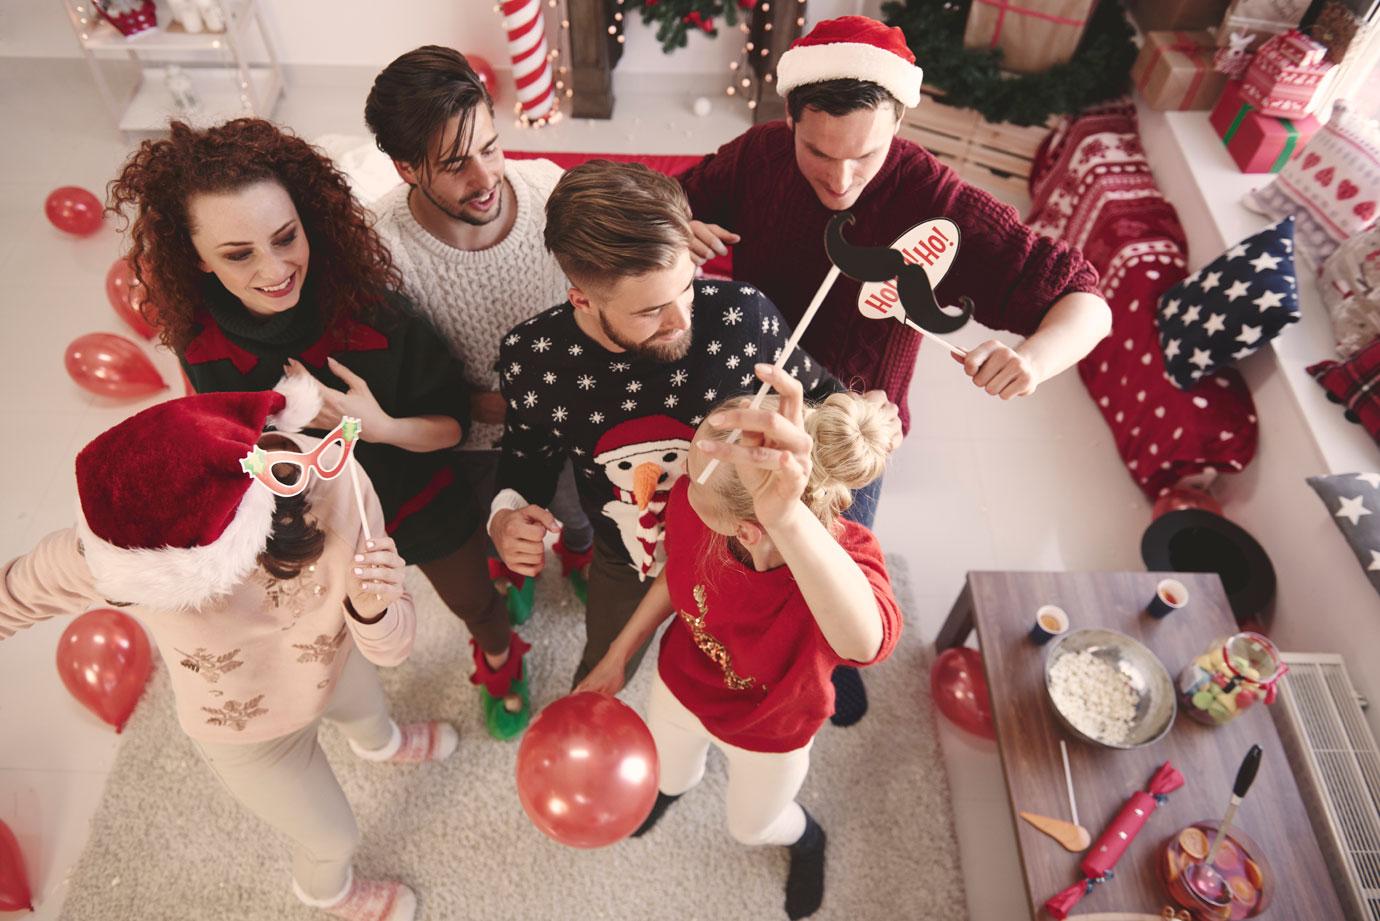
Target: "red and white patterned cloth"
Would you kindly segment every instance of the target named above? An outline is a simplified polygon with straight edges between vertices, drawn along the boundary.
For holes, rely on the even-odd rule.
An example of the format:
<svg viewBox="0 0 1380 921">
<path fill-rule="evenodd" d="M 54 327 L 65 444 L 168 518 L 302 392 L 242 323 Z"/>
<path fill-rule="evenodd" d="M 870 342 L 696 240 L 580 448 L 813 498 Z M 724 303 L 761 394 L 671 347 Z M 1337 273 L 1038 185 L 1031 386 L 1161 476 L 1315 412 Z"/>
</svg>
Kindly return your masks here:
<svg viewBox="0 0 1380 921">
<path fill-rule="evenodd" d="M 1101 276 L 1103 294 L 1113 311 L 1113 331 L 1079 365 L 1079 374 L 1115 436 L 1118 451 L 1134 481 L 1152 499 L 1192 474 L 1240 471 L 1254 457 L 1258 433 L 1253 401 L 1238 372 L 1228 369 L 1209 375 L 1194 391 L 1179 391 L 1166 377 L 1155 320 L 1158 297 L 1186 276 L 1186 241 L 1176 213 L 1157 188 L 1139 138 L 1134 109 L 1127 103 L 1095 109 L 1062 121 L 1038 151 L 1030 183 L 1034 206 L 1028 222 L 1036 231 L 1079 247 Z"/>
</svg>

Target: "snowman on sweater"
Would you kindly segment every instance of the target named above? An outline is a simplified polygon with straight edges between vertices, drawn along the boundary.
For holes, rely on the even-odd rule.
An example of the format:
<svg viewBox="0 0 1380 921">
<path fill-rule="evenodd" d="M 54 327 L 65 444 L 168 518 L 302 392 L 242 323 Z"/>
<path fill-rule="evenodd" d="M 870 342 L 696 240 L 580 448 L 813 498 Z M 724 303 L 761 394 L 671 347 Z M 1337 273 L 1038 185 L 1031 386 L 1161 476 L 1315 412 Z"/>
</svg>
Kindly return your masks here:
<svg viewBox="0 0 1380 921">
<path fill-rule="evenodd" d="M 628 420 L 608 430 L 596 443 L 593 462 L 603 468 L 613 488 L 614 498 L 603 506 L 603 513 L 616 524 L 633 565 L 642 581 L 659 574 L 665 561 L 663 538 L 665 508 L 675 481 L 684 474 L 686 459 L 694 432 L 690 426 L 666 415 L 654 415 Z"/>
</svg>

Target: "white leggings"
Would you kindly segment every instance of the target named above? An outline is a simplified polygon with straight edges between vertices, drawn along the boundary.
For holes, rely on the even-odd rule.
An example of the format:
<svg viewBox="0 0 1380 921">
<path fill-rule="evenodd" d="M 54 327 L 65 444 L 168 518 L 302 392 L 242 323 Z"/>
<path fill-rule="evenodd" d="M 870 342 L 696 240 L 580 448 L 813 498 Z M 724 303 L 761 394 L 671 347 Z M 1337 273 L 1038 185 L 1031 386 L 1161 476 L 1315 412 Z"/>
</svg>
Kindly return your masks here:
<svg viewBox="0 0 1380 921">
<path fill-rule="evenodd" d="M 693 714 L 668 689 L 658 673 L 654 676 L 648 709 L 648 725 L 655 742 L 660 764 L 659 790 L 666 795 L 678 796 L 696 785 L 703 777 L 709 744 L 714 744 L 726 757 L 728 773 L 726 815 L 729 834 L 745 845 L 790 845 L 798 841 L 806 829 L 805 811 L 794 801 L 808 772 L 811 743 L 786 753 L 755 752 L 733 746 L 713 736 Z"/>
<path fill-rule="evenodd" d="M 194 741 L 214 773 L 239 803 L 292 840 L 293 878 L 302 892 L 312 899 L 331 900 L 343 893 L 350 883 L 352 858 L 360 840 L 354 814 L 317 740 L 318 720 L 293 733 L 263 742 L 243 744 Z M 356 746 L 375 752 L 389 745 L 394 731 L 376 669 L 349 643 L 341 650 L 349 654 L 322 718 L 334 722 Z"/>
</svg>

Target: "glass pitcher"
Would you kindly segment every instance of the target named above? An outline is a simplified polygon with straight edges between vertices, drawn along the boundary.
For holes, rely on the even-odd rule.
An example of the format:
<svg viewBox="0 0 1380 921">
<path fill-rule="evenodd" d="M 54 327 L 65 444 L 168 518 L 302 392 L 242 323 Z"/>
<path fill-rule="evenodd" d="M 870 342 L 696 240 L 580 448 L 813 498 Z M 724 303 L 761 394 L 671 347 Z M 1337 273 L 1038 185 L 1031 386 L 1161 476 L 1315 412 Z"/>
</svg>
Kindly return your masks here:
<svg viewBox="0 0 1380 921">
<path fill-rule="evenodd" d="M 1181 708 L 1194 718 L 1208 725 L 1220 725 L 1228 722 L 1260 701 L 1270 705 L 1275 699 L 1278 681 L 1288 670 L 1273 643 L 1261 634 L 1247 631 L 1214 640 L 1212 644 L 1181 671 L 1178 681 Z"/>
</svg>

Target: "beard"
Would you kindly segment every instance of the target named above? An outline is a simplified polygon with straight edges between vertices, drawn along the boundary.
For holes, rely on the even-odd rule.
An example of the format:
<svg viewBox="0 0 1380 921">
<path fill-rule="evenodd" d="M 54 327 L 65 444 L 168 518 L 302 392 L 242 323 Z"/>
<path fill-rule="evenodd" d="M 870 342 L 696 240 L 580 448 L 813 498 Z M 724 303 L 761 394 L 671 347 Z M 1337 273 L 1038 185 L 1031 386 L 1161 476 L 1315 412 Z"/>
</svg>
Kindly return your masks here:
<svg viewBox="0 0 1380 921">
<path fill-rule="evenodd" d="M 631 355 L 661 363 L 672 363 L 681 359 L 687 355 L 693 341 L 693 326 L 687 329 L 675 340 L 668 342 L 654 342 L 650 340 L 635 342 L 625 339 L 608 322 L 601 310 L 598 317 L 602 332 L 613 342 Z"/>
<path fill-rule="evenodd" d="M 489 214 L 479 217 L 468 214 L 463 209 L 469 202 L 485 198 L 484 194 L 473 195 L 457 206 L 451 206 L 444 203 L 432 194 L 426 186 L 419 183 L 416 187 L 433 206 L 452 219 L 474 226 L 483 226 L 496 220 L 502 215 L 503 206 L 502 179 L 497 188 L 498 196 L 495 206 Z"/>
</svg>

